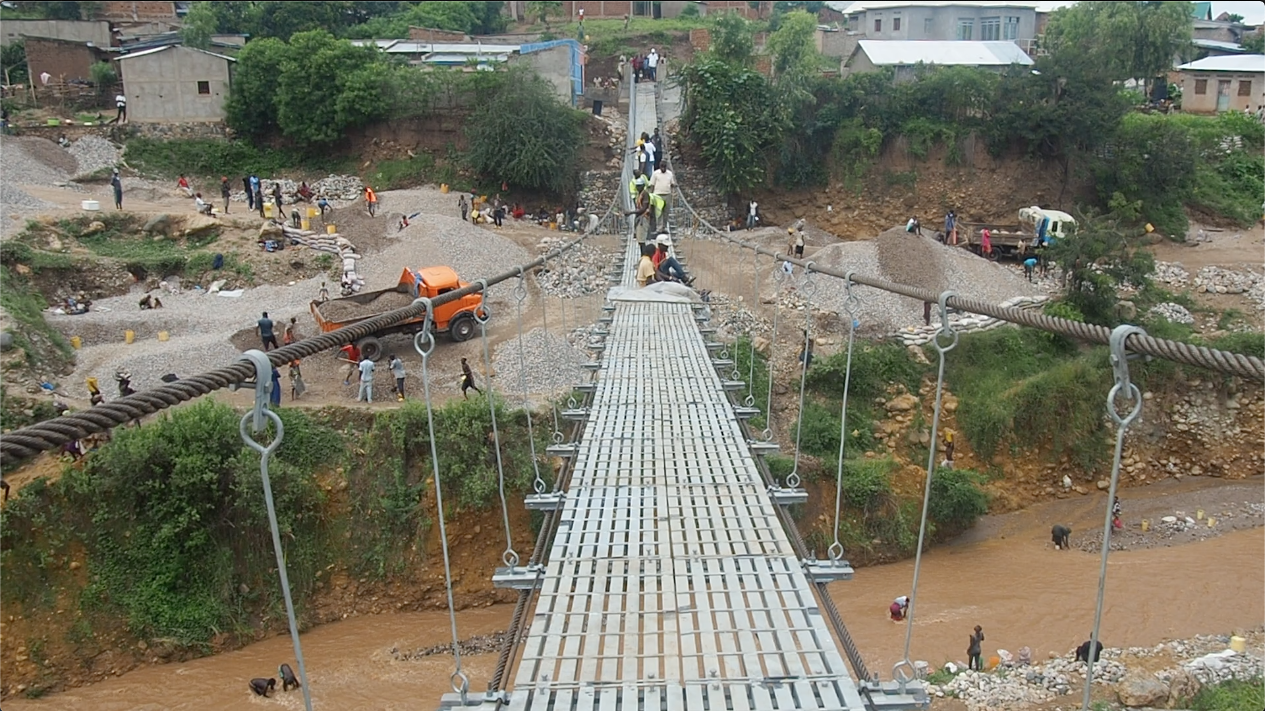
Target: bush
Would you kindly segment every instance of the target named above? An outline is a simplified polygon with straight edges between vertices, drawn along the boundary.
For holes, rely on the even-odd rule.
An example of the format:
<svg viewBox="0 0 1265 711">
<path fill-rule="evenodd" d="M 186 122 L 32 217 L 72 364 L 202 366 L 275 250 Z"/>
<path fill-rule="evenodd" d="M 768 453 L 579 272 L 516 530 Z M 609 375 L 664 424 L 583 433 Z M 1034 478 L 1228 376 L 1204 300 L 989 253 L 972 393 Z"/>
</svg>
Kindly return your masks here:
<svg viewBox="0 0 1265 711">
<path fill-rule="evenodd" d="M 854 347 L 851 378 L 849 384 L 851 409 L 853 401 L 863 403 L 885 395 L 890 384 L 902 384 L 909 392 L 917 392 L 922 378 L 928 372 L 928 368 L 914 360 L 906 348 L 896 343 L 875 343 L 859 340 Z M 808 383 L 815 391 L 836 397 L 842 396 L 846 370 L 847 354 L 845 349 L 826 358 L 815 361 L 809 372 Z"/>
<path fill-rule="evenodd" d="M 246 141 L 227 141 L 216 139 L 177 139 L 163 140 L 136 136 L 128 142 L 126 155 L 129 164 L 141 172 L 164 177 L 173 177 L 179 174 L 201 177 L 218 182 L 220 176 L 229 176 L 235 190 L 240 187 L 240 177 L 251 174 L 263 176 L 283 175 L 297 169 L 304 169 L 337 172 L 346 167 L 345 162 L 325 155 L 308 154 L 297 150 L 261 147 Z"/>
<path fill-rule="evenodd" d="M 883 502 L 891 493 L 891 476 L 897 466 L 895 460 L 888 459 L 850 459 L 845 461 L 842 491 L 844 500 L 848 506 L 870 512 Z"/>
<path fill-rule="evenodd" d="M 963 469 L 938 469 L 932 479 L 930 500 L 928 507 L 928 519 L 936 524 L 937 533 L 942 536 L 948 535 L 970 528 L 978 517 L 988 512 L 988 495 L 978 487 L 982 477 L 975 472 Z"/>
<path fill-rule="evenodd" d="M 1258 711 L 1265 707 L 1265 680 L 1259 678 L 1248 680 L 1230 680 L 1203 687 L 1190 702 L 1191 711 Z"/>
<path fill-rule="evenodd" d="M 83 469 L 69 469 L 63 477 L 69 510 L 83 510 L 85 518 L 78 523 L 88 551 L 88 568 L 93 581 L 85 592 L 85 600 L 119 609 L 137 636 L 168 637 L 189 645 L 208 641 L 218 630 L 231 629 L 244 605 L 261 594 L 274 604 L 279 602 L 271 540 L 260 484 L 258 455 L 244 447 L 238 432 L 239 414 L 225 405 L 203 401 L 171 412 L 142 428 L 116 430 L 113 441 L 90 457 Z M 311 423 L 301 411 L 281 410 L 287 437 L 272 459 L 270 474 L 279 524 L 285 541 L 290 581 L 300 603 L 307 595 L 324 560 L 319 555 L 321 490 L 305 466 L 335 457 L 343 447 L 337 434 Z"/>
<path fill-rule="evenodd" d="M 509 183 L 515 187 L 561 194 L 574 190 L 578 176 L 578 164 L 583 137 L 583 114 L 562 104 L 553 96 L 551 87 L 541 77 L 521 71 L 511 71 L 500 76 L 501 84 L 499 89 L 482 95 L 466 126 L 469 147 L 466 157 L 469 167 L 486 180 Z"/>
</svg>

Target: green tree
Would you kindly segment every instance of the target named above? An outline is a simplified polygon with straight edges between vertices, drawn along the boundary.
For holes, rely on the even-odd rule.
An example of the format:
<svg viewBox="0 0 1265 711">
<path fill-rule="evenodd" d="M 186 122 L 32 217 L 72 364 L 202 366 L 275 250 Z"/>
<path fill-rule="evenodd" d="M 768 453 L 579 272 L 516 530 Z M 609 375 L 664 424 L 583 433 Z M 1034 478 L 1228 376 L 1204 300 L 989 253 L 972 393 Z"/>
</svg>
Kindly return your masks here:
<svg viewBox="0 0 1265 711">
<path fill-rule="evenodd" d="M 272 134 L 279 129 L 276 98 L 279 87 L 278 79 L 288 50 L 286 43 L 276 38 L 266 38 L 250 41 L 238 54 L 230 95 L 226 104 L 226 124 L 244 137 L 259 138 Z"/>
<path fill-rule="evenodd" d="M 722 13 L 711 24 L 711 40 L 710 53 L 721 61 L 742 66 L 750 66 L 754 56 L 754 29 L 750 22 L 737 13 Z"/>
<path fill-rule="evenodd" d="M 558 101 L 550 85 L 537 75 L 523 71 L 512 71 L 496 76 L 497 86 L 476 93 L 479 102 L 467 121 L 465 130 L 469 147 L 465 158 L 470 166 L 481 178 L 498 183 L 504 181 L 526 189 L 565 193 L 573 190 L 583 136 L 583 115 Z"/>
<path fill-rule="evenodd" d="M 16 85 L 25 85 L 28 80 L 27 60 L 23 40 L 19 39 L 0 48 L 0 71 L 3 75 L 5 84 Z"/>
<path fill-rule="evenodd" d="M 335 32 L 354 23 L 355 17 L 353 10 L 354 2 L 319 2 L 264 1 L 254 2 L 248 13 L 247 19 L 250 35 L 260 37 L 276 37 L 287 41 L 296 33 L 321 30 L 328 32 Z"/>
<path fill-rule="evenodd" d="M 681 123 L 686 140 L 698 147 L 708 168 L 712 171 L 716 187 L 725 194 L 734 195 L 764 182 L 766 168 L 765 151 L 779 143 L 786 125 L 785 113 L 767 79 L 750 67 L 729 63 L 710 52 L 682 68 L 680 76 L 684 89 L 685 105 Z"/>
<path fill-rule="evenodd" d="M 1258 30 L 1258 31 L 1245 35 L 1241 41 L 1241 45 L 1245 51 L 1255 54 L 1260 54 L 1265 53 L 1265 32 Z"/>
<path fill-rule="evenodd" d="M 1045 37 L 1046 46 L 1051 52 L 1074 51 L 1103 66 L 1114 80 L 1133 79 L 1148 83 L 1171 68 L 1173 59 L 1190 46 L 1192 33 L 1190 2 L 1124 2 L 1079 3 L 1057 10 L 1051 15 Z"/>
<path fill-rule="evenodd" d="M 1148 285 L 1150 276 L 1154 271 L 1154 258 L 1146 249 L 1134 248 L 1120 222 L 1132 220 L 1126 210 L 1136 211 L 1138 206 L 1116 201 L 1116 212 L 1105 214 L 1089 213 L 1078 215 L 1078 227 L 1071 236 L 1056 240 L 1046 250 L 1045 258 L 1060 266 L 1065 272 L 1066 301 L 1082 313 L 1086 321 L 1102 325 L 1112 325 L 1116 322 L 1115 311 L 1119 288 L 1127 284 L 1140 290 Z"/>
<path fill-rule="evenodd" d="M 220 20 L 212 2 L 193 2 L 182 23 L 180 32 L 184 44 L 192 47 L 205 49 L 209 47 L 212 35 L 219 31 Z"/>
<path fill-rule="evenodd" d="M 275 87 L 278 124 L 285 135 L 303 145 L 330 144 L 341 138 L 347 129 L 385 115 L 386 108 L 383 99 L 392 70 L 372 47 L 356 47 L 347 40 L 336 39 L 325 30 L 295 33 L 282 59 Z"/>
<path fill-rule="evenodd" d="M 766 48 L 773 58 L 774 77 L 790 76 L 799 81 L 817 69 L 819 54 L 816 48 L 814 38 L 817 24 L 816 17 L 801 9 L 785 14 L 778 29 L 769 35 Z"/>
<path fill-rule="evenodd" d="M 90 75 L 98 93 L 105 93 L 114 87 L 118 80 L 117 72 L 114 63 L 107 61 L 94 62 L 90 67 Z"/>
<path fill-rule="evenodd" d="M 1118 129 L 1111 153 L 1096 161 L 1095 172 L 1097 186 L 1104 203 L 1118 194 L 1127 202 L 1140 201 L 1141 217 L 1167 235 L 1184 235 L 1188 224 L 1183 205 L 1194 188 L 1198 150 L 1188 130 L 1165 115 L 1134 114 L 1126 115 Z"/>
<path fill-rule="evenodd" d="M 555 0 L 534 0 L 526 3 L 525 12 L 528 17 L 536 17 L 547 29 L 549 26 L 549 16 L 561 12 L 563 6 L 562 2 Z"/>
<path fill-rule="evenodd" d="M 792 1 L 784 2 L 780 1 L 774 3 L 773 9 L 775 13 L 788 13 L 799 10 L 805 11 L 814 15 L 818 13 L 826 7 L 826 3 L 813 1 L 806 2 L 800 1 Z"/>
</svg>

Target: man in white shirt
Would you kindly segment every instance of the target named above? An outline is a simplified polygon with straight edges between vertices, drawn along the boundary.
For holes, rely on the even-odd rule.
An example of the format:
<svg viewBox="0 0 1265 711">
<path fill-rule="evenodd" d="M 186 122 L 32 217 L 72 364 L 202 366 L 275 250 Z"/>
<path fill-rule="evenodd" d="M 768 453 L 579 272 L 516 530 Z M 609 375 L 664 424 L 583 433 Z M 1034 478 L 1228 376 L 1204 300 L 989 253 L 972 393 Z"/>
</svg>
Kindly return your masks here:
<svg viewBox="0 0 1265 711">
<path fill-rule="evenodd" d="M 359 389 L 357 402 L 364 401 L 372 404 L 372 389 L 375 366 L 374 362 L 368 358 L 364 358 L 359 364 L 358 367 L 360 374 Z"/>
<path fill-rule="evenodd" d="M 758 221 L 758 203 L 754 200 L 749 201 L 749 211 L 747 216 L 746 225 L 747 229 L 754 229 Z"/>
<path fill-rule="evenodd" d="M 116 123 L 127 123 L 126 97 L 122 94 L 118 94 L 115 98 L 117 110 Z"/>
<path fill-rule="evenodd" d="M 649 80 L 654 81 L 656 80 L 657 67 L 659 62 L 659 56 L 653 47 L 646 58 L 646 64 L 648 71 L 648 76 Z"/>
<path fill-rule="evenodd" d="M 650 186 L 653 193 L 660 196 L 666 201 L 667 205 L 666 209 L 671 211 L 672 203 L 672 188 L 676 185 L 673 172 L 664 164 L 660 165 L 653 175 L 650 180 Z"/>
<path fill-rule="evenodd" d="M 656 150 L 654 144 L 650 141 L 647 135 L 643 140 L 643 145 L 642 147 L 646 157 L 646 166 L 645 170 L 648 175 L 653 175 L 656 163 Z"/>
</svg>

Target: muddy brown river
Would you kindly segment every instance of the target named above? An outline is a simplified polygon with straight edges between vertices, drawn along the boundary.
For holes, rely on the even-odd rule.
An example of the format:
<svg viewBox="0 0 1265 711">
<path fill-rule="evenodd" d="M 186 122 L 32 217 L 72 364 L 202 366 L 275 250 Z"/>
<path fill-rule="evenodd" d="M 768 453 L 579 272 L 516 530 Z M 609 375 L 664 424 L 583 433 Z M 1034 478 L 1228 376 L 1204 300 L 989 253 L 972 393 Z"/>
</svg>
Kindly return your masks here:
<svg viewBox="0 0 1265 711">
<path fill-rule="evenodd" d="M 936 663 L 965 659 L 966 641 L 976 623 L 986 631 L 986 652 L 1030 646 L 1036 659 L 1052 651 L 1061 654 L 1088 638 L 1093 617 L 1099 556 L 1077 550 L 1055 551 L 1047 545 L 1051 515 L 1083 532 L 1101 513 L 1090 497 L 1039 507 L 1034 511 L 987 519 L 961 542 L 933 550 L 924 557 L 911 657 Z M 1164 640 L 1256 626 L 1265 622 L 1265 529 L 1256 527 L 1181 546 L 1122 551 L 1111 554 L 1102 637 L 1107 646 L 1147 646 Z M 316 708 L 434 709 L 441 694 L 447 691 L 452 658 L 438 655 L 413 661 L 394 661 L 388 650 L 427 647 L 448 642 L 447 617 L 442 611 L 357 618 L 322 626 L 302 636 Z M 3 703 L 12 710 L 57 709 L 104 711 L 270 708 L 302 709 L 302 695 L 296 691 L 267 700 L 252 696 L 245 682 L 254 676 L 274 677 L 278 662 L 293 661 L 288 634 L 240 650 L 185 663 L 146 667 L 113 679 L 36 700 L 10 698 Z M 907 562 L 859 570 L 852 581 L 832 584 L 831 592 L 870 668 L 887 678 L 903 647 L 905 626 L 888 621 L 886 609 L 894 597 L 908 593 L 914 564 Z M 509 605 L 460 613 L 459 630 L 462 638 L 504 629 L 512 613 Z M 495 665 L 496 654 L 462 657 L 474 692 L 483 691 Z M 1238 484 L 1243 494 L 1260 501 L 1260 482 Z M 1150 496 L 1168 495 L 1158 488 Z"/>
</svg>

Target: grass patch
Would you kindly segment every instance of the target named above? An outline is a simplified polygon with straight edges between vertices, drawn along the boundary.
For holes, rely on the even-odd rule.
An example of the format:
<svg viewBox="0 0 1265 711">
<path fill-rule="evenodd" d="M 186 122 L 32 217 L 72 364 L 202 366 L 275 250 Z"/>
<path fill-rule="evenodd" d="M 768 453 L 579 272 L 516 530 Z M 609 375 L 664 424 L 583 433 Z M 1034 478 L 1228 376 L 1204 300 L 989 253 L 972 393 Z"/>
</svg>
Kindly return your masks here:
<svg viewBox="0 0 1265 711">
<path fill-rule="evenodd" d="M 351 168 L 350 159 L 335 157 L 326 152 L 310 153 L 290 148 L 261 147 L 247 142 L 215 139 L 174 139 L 164 140 L 136 136 L 128 141 L 126 152 L 127 163 L 140 171 L 152 175 L 171 178 L 181 174 L 198 177 L 216 179 L 220 176 L 227 176 L 238 185 L 241 176 L 251 174 L 263 176 L 285 175 L 301 170 L 313 172 L 344 173 Z"/>
<path fill-rule="evenodd" d="M 4 264 L 0 269 L 0 303 L 13 321 L 14 326 L 8 330 L 13 336 L 15 346 L 23 351 L 27 364 L 33 367 L 39 365 L 46 366 L 59 371 L 73 360 L 73 352 L 67 340 L 45 320 L 43 312 L 47 307 L 47 301 L 28 281 Z"/>
<path fill-rule="evenodd" d="M 590 57 L 604 57 L 624 55 L 630 58 L 638 52 L 644 53 L 652 46 L 658 48 L 662 55 L 675 39 L 693 29 L 710 26 L 705 18 L 695 17 L 661 18 L 657 19 L 634 17 L 629 20 L 626 30 L 624 19 L 589 19 L 584 22 L 585 38 L 582 43 L 588 44 Z M 559 38 L 577 38 L 579 34 L 579 23 L 559 23 L 550 22 L 550 32 Z"/>
<path fill-rule="evenodd" d="M 908 392 L 918 392 L 921 380 L 929 371 L 929 367 L 915 361 L 906 348 L 895 343 L 873 343 L 865 341 L 856 341 L 853 351 L 851 376 L 849 384 L 850 408 L 859 400 L 871 400 L 886 395 L 889 387 L 895 384 L 903 385 Z M 816 392 L 833 397 L 842 397 L 847 363 L 846 349 L 830 356 L 815 360 L 808 376 L 808 385 Z"/>
<path fill-rule="evenodd" d="M 437 161 L 431 154 L 419 153 L 415 157 L 380 161 L 373 172 L 366 180 L 378 190 L 390 190 L 407 188 L 425 184 L 448 184 L 455 189 L 465 187 L 457 184 L 458 178 L 456 168 L 448 161 Z"/>
<path fill-rule="evenodd" d="M 1258 678 L 1248 681 L 1230 680 L 1203 687 L 1190 702 L 1191 711 L 1259 711 L 1265 707 L 1265 680 Z"/>
<path fill-rule="evenodd" d="M 760 414 L 748 420 L 751 430 L 758 433 L 767 427 L 767 398 L 769 383 L 768 362 L 764 355 L 753 349 L 751 339 L 742 336 L 735 343 L 732 351 L 739 377 L 748 381 L 748 395 L 751 399 L 750 405 L 760 410 Z"/>
<path fill-rule="evenodd" d="M 989 459 L 1004 444 L 1036 448 L 1048 446 L 1050 456 L 1055 459 L 1068 454 L 1078 465 L 1091 470 L 1099 464 L 1104 450 L 1104 399 L 1111 377 L 1100 348 L 1080 353 L 1072 345 L 1031 330 L 1004 328 L 982 333 L 964 334 L 954 354 L 947 360 L 947 377 L 950 387 L 960 398 L 957 421 L 976 454 Z"/>
</svg>

